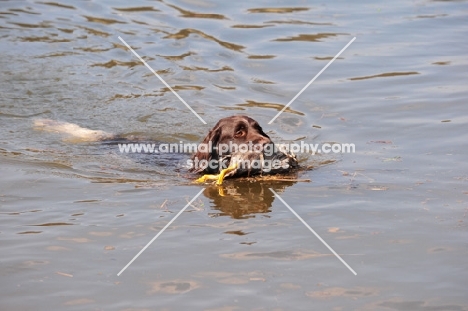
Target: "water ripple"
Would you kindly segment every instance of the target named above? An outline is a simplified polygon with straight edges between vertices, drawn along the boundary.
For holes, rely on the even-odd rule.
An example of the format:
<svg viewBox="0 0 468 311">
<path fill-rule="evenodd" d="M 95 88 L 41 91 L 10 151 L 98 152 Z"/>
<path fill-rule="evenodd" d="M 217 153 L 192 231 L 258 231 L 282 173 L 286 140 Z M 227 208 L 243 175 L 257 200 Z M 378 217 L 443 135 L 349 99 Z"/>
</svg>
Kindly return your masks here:
<svg viewBox="0 0 468 311">
<path fill-rule="evenodd" d="M 200 36 L 208 40 L 209 40 L 213 41 L 226 48 L 237 52 L 241 52 L 245 47 L 241 45 L 236 44 L 220 40 L 199 30 L 190 28 L 185 28 L 187 29 L 183 29 L 176 33 L 165 36 L 164 39 L 174 39 L 178 40 L 188 38 L 191 34 L 195 34 Z"/>
<path fill-rule="evenodd" d="M 387 77 L 403 76 L 420 74 L 421 73 L 417 72 L 411 71 L 413 72 L 393 72 L 378 74 L 376 75 L 359 77 L 349 78 L 349 80 L 363 80 L 376 78 Z"/>
</svg>

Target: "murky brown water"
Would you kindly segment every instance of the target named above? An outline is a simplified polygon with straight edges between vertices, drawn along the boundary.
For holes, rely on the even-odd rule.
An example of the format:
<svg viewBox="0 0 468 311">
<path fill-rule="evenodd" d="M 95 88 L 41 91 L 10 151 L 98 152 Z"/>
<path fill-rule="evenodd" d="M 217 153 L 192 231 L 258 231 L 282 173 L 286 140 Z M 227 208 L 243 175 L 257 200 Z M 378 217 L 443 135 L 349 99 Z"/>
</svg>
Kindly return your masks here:
<svg viewBox="0 0 468 311">
<path fill-rule="evenodd" d="M 468 178 L 466 151 L 468 117 L 467 1 L 323 2 L 219 2 L 188 0 L 170 2 L 82 1 L 1 1 L 0 6 L 0 177 L 0 234 L 2 255 L 0 261 L 0 308 L 4 310 L 247 310 L 468 310 L 467 218 Z M 61 136 L 32 130 L 34 118 L 48 118 L 76 123 L 86 127 L 167 142 L 199 142 L 219 118 L 238 113 L 247 114 L 260 122 L 275 141 L 339 142 L 356 144 L 356 154 L 303 156 L 302 162 L 317 168 L 300 175 L 312 183 L 228 181 L 223 189 L 191 184 L 170 157 L 121 155 L 115 147 L 96 143 L 74 143 L 63 141 Z M 204 125 L 117 39 L 121 35 L 209 124 Z M 355 36 L 356 40 L 271 126 L 266 123 Z M 268 189 L 272 188 L 358 273 L 355 277 Z M 116 274 L 204 187 L 203 194 L 120 276 Z"/>
</svg>

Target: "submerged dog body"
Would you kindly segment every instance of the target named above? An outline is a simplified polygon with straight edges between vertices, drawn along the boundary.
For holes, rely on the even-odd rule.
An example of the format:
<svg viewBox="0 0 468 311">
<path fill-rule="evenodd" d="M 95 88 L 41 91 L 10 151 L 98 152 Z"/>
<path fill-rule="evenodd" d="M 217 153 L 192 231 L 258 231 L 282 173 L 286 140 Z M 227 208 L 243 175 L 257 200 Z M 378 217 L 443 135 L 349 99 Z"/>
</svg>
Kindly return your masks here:
<svg viewBox="0 0 468 311">
<path fill-rule="evenodd" d="M 212 146 L 211 150 L 199 152 L 193 155 L 190 171 L 194 172 L 207 174 L 196 180 L 202 182 L 213 179 L 217 180 L 217 184 L 221 184 L 225 177 L 238 177 L 268 174 L 288 173 L 299 166 L 296 157 L 291 153 L 277 150 L 270 138 L 263 130 L 257 121 L 247 116 L 231 116 L 220 120 L 213 128 L 204 139 L 202 143 Z"/>
<path fill-rule="evenodd" d="M 212 147 L 203 151 L 199 151 L 192 156 L 190 172 L 206 174 L 196 181 L 201 182 L 215 179 L 221 185 L 225 177 L 238 177 L 260 175 L 288 173 L 298 167 L 297 158 L 291 153 L 277 150 L 270 138 L 255 120 L 247 116 L 231 116 L 220 120 L 209 132 L 201 143 Z M 66 140 L 71 142 L 128 141 L 133 139 L 102 131 L 87 129 L 71 123 L 45 119 L 36 119 L 33 126 L 39 130 L 69 135 Z"/>
</svg>

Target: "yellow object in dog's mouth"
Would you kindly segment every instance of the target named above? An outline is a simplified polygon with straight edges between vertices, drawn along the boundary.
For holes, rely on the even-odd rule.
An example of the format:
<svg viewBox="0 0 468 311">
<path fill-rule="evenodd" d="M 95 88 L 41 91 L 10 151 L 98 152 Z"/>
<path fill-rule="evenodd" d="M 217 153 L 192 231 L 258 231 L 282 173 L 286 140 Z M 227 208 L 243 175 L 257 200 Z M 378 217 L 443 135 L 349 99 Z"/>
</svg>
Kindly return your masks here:
<svg viewBox="0 0 468 311">
<path fill-rule="evenodd" d="M 276 166 L 265 165 L 272 162 L 272 159 L 265 158 L 264 153 L 250 152 L 248 153 L 236 153 L 225 157 L 220 160 L 220 163 L 229 163 L 228 167 L 221 170 L 219 174 L 206 174 L 196 180 L 196 182 L 202 183 L 211 180 L 216 180 L 216 185 L 221 185 L 226 177 L 236 176 L 237 177 L 248 177 L 267 174 L 266 175 L 290 172 L 297 164 L 295 156 L 284 153 L 278 153 L 273 156 L 282 158 L 282 160 L 276 159 Z"/>
<path fill-rule="evenodd" d="M 201 183 L 205 182 L 209 180 L 217 180 L 215 185 L 222 185 L 223 181 L 227 174 L 236 170 L 237 170 L 237 162 L 232 160 L 228 168 L 222 170 L 219 175 L 208 174 L 204 175 L 196 180 L 195 182 Z"/>
</svg>

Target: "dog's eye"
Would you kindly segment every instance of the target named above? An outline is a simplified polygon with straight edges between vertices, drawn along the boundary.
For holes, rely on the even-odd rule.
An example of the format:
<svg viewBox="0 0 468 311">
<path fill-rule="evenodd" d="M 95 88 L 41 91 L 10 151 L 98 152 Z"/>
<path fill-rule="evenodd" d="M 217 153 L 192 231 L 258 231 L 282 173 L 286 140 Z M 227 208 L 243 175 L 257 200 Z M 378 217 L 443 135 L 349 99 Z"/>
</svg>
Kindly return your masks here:
<svg viewBox="0 0 468 311">
<path fill-rule="evenodd" d="M 234 137 L 237 138 L 245 136 L 245 130 L 241 129 L 239 131 L 238 129 L 235 133 Z"/>
<path fill-rule="evenodd" d="M 245 126 L 241 125 L 239 126 L 238 126 L 235 132 L 234 137 L 237 138 L 242 137 L 246 135 L 246 130 Z"/>
<path fill-rule="evenodd" d="M 234 134 L 234 138 L 238 138 L 246 136 L 247 132 L 247 127 L 243 124 L 241 123 L 236 126 Z"/>
</svg>

